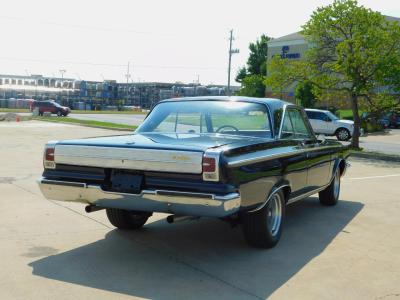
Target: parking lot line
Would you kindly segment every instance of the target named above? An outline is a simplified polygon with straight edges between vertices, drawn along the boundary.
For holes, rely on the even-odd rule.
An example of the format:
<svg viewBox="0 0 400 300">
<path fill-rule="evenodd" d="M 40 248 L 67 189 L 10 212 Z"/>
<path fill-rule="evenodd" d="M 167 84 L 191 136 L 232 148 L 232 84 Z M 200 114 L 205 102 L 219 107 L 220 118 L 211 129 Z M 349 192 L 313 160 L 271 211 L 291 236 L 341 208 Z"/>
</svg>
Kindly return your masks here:
<svg viewBox="0 0 400 300">
<path fill-rule="evenodd" d="M 347 178 L 344 179 L 346 180 L 358 180 L 375 179 L 383 178 L 396 177 L 400 177 L 400 174 L 393 174 L 389 175 L 373 176 L 363 177 Z"/>
</svg>

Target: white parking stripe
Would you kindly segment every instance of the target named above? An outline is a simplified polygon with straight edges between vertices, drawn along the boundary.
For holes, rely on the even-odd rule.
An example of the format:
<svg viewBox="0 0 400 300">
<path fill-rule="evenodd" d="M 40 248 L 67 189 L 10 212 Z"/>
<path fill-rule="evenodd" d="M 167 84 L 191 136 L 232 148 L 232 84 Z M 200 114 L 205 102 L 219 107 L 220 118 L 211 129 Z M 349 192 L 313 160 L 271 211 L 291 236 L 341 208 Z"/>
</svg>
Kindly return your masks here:
<svg viewBox="0 0 400 300">
<path fill-rule="evenodd" d="M 374 176 L 367 177 L 363 177 L 349 178 L 345 178 L 345 180 L 356 180 L 373 179 L 385 178 L 394 177 L 400 177 L 400 174 L 393 174 L 391 175 Z"/>
</svg>

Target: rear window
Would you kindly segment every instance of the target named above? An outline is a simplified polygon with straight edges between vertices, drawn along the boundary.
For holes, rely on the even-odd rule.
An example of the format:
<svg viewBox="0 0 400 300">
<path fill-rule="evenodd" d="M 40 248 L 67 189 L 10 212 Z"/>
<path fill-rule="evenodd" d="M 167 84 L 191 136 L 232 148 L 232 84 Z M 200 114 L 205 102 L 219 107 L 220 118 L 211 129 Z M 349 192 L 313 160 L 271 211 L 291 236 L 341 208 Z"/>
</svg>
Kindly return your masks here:
<svg viewBox="0 0 400 300">
<path fill-rule="evenodd" d="M 165 102 L 156 106 L 149 116 L 138 129 L 137 132 L 185 133 L 198 133 L 207 134 L 216 133 L 223 134 L 271 137 L 270 123 L 268 111 L 267 107 L 263 104 L 235 101 L 177 101 L 175 102 Z"/>
</svg>

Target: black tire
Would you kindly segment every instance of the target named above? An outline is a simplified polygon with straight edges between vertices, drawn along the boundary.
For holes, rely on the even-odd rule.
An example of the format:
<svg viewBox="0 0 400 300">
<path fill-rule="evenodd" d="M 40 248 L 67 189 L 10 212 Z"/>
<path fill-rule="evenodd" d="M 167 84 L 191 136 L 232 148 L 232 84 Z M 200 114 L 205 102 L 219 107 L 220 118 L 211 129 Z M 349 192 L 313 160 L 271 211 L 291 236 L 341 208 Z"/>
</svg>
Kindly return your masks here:
<svg viewBox="0 0 400 300">
<path fill-rule="evenodd" d="M 40 112 L 39 110 L 39 116 L 43 116 L 43 112 Z"/>
<path fill-rule="evenodd" d="M 63 115 L 61 111 L 57 111 L 57 116 L 61 117 Z"/>
<path fill-rule="evenodd" d="M 345 128 L 339 128 L 338 130 L 337 128 L 336 134 L 335 134 L 338 140 L 341 141 L 347 141 L 351 139 L 351 135 L 349 130 Z"/>
<path fill-rule="evenodd" d="M 110 223 L 119 229 L 125 229 L 123 230 L 132 229 L 138 229 L 142 227 L 146 223 L 148 219 L 151 215 L 151 213 L 132 211 L 111 208 L 107 208 L 106 211 L 107 216 Z"/>
<path fill-rule="evenodd" d="M 285 214 L 285 207 L 286 205 L 284 195 L 282 191 L 279 191 L 274 194 L 263 208 L 254 212 L 246 212 L 243 216 L 243 222 L 242 226 L 245 238 L 248 244 L 255 247 L 264 248 L 272 248 L 277 244 L 280 238 Z M 277 204 L 279 206 L 278 210 L 280 210 L 280 218 L 277 224 L 272 217 L 273 213 L 270 211 L 275 209 Z"/>
<path fill-rule="evenodd" d="M 319 193 L 319 200 L 322 205 L 327 206 L 333 206 L 337 204 L 338 202 L 340 191 L 340 176 L 341 178 L 340 172 L 340 168 L 337 168 L 337 170 L 332 181 L 328 187 L 320 192 Z"/>
</svg>

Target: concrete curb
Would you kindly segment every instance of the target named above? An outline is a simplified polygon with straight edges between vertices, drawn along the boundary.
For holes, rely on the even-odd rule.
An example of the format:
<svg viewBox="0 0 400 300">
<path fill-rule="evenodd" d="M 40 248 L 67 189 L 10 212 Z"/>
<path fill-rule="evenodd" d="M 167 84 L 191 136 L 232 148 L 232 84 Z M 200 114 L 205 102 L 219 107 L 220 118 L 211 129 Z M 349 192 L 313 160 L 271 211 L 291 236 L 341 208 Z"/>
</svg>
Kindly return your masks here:
<svg viewBox="0 0 400 300">
<path fill-rule="evenodd" d="M 351 152 L 350 157 L 363 158 L 365 159 L 376 160 L 391 162 L 399 162 L 400 164 L 400 156 L 380 153 L 359 152 L 358 152 Z"/>
</svg>

